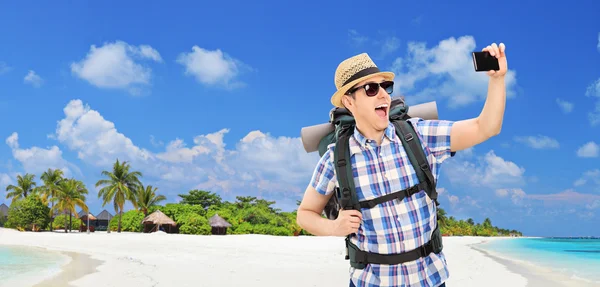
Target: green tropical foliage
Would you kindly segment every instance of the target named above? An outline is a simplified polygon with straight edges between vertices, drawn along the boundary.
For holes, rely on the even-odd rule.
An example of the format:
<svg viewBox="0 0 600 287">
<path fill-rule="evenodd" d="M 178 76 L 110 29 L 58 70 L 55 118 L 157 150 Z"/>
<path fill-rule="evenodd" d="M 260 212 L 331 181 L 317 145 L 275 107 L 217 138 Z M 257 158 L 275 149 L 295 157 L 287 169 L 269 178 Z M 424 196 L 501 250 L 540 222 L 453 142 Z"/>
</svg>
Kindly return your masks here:
<svg viewBox="0 0 600 287">
<path fill-rule="evenodd" d="M 63 179 L 64 174 L 62 170 L 58 169 L 49 169 L 44 172 L 40 178 L 43 184 L 42 186 L 36 187 L 36 191 L 42 198 L 44 205 L 48 203 L 49 199 L 58 196 L 60 190 L 59 188 L 59 184 Z M 53 231 L 53 221 L 56 219 L 51 215 L 50 230 Z M 55 209 L 54 208 L 55 201 L 51 201 L 51 210 Z"/>
<path fill-rule="evenodd" d="M 35 179 L 35 175 L 27 173 L 23 176 L 19 175 L 17 177 L 17 185 L 8 185 L 6 188 L 7 195 L 6 196 L 7 199 L 12 199 L 12 201 L 19 199 L 24 198 L 35 191 L 35 185 L 36 187 Z"/>
<path fill-rule="evenodd" d="M 233 202 L 225 201 L 217 194 L 210 191 L 194 189 L 177 195 L 181 200 L 177 203 L 168 203 L 161 205 L 167 198 L 159 193 L 157 187 L 150 185 L 145 186 L 141 181 L 142 173 L 134 170 L 128 162 L 122 162 L 117 159 L 110 171 L 102 171 L 103 179 L 98 180 L 94 186 L 100 187 L 97 196 L 102 199 L 102 206 L 111 203 L 117 213 L 108 224 L 108 231 L 143 232 L 145 228 L 141 221 L 154 211 L 159 210 L 178 224 L 174 227 L 163 226 L 164 230 L 193 235 L 210 235 L 216 230 L 208 223 L 212 217 L 217 215 L 231 225 L 226 228 L 226 234 L 259 234 L 281 236 L 311 235 L 301 228 L 296 222 L 296 211 L 284 212 L 274 206 L 276 202 L 251 196 L 237 196 Z M 42 186 L 37 186 L 34 174 L 28 174 L 17 177 L 17 185 L 7 187 L 7 198 L 12 198 L 13 202 L 9 208 L 8 220 L 4 223 L 5 227 L 14 228 L 21 230 L 45 230 L 52 221 L 52 215 L 59 213 L 53 221 L 55 228 L 69 230 L 74 226 L 78 227 L 87 225 L 78 218 L 77 209 L 89 212 L 86 204 L 87 188 L 80 180 L 64 178 L 61 170 L 49 169 L 41 175 Z M 492 225 L 491 219 L 487 218 L 481 223 L 477 223 L 472 219 L 458 220 L 448 215 L 444 209 L 440 208 L 437 213 L 442 234 L 448 236 L 522 236 L 522 232 L 500 228 Z M 134 209 L 125 212 L 124 207 L 126 203 L 130 203 Z"/>
<path fill-rule="evenodd" d="M 113 166 L 112 172 L 106 171 L 102 171 L 102 175 L 109 178 L 100 180 L 96 183 L 96 187 L 105 186 L 98 192 L 98 198 L 102 197 L 103 202 L 103 206 L 112 201 L 113 202 L 114 210 L 120 215 L 122 215 L 125 202 L 129 201 L 137 208 L 136 192 L 141 184 L 139 178 L 143 175 L 138 171 L 130 171 L 130 165 L 126 162 L 120 163 L 118 159 Z M 118 227 L 117 231 L 121 233 L 121 220 L 122 216 L 118 216 Z"/>
<path fill-rule="evenodd" d="M 481 223 L 476 224 L 472 218 L 465 220 L 456 220 L 453 216 L 447 218 L 444 210 L 440 208 L 438 211 L 438 217 L 440 224 L 442 234 L 448 236 L 523 236 L 523 234 L 516 230 L 510 230 L 497 227 L 492 225 L 491 219 L 487 218 Z"/>
<path fill-rule="evenodd" d="M 5 222 L 4 227 L 17 229 L 23 231 L 37 231 L 46 229 L 50 221 L 50 208 L 44 204 L 40 197 L 33 196 L 28 196 L 13 201 L 9 208 L 7 221 Z"/>
<path fill-rule="evenodd" d="M 159 202 L 166 200 L 166 197 L 163 195 L 157 195 L 156 192 L 157 188 L 150 185 L 145 187 L 141 184 L 136 187 L 136 202 L 138 207 L 143 213 L 145 218 L 148 214 L 148 209 L 152 207 L 157 206 Z"/>
<path fill-rule="evenodd" d="M 65 216 L 64 226 L 72 227 L 72 215 L 77 213 L 76 207 L 79 207 L 88 214 L 89 210 L 85 202 L 86 198 L 85 195 L 89 193 L 82 181 L 71 179 L 66 179 L 60 181 L 58 184 L 58 190 L 56 196 L 51 199 L 51 203 L 55 203 L 51 209 L 52 212 L 62 212 L 65 214 L 69 214 L 69 221 L 67 224 L 67 217 Z M 65 232 L 67 232 L 67 228 L 65 228 Z"/>
</svg>

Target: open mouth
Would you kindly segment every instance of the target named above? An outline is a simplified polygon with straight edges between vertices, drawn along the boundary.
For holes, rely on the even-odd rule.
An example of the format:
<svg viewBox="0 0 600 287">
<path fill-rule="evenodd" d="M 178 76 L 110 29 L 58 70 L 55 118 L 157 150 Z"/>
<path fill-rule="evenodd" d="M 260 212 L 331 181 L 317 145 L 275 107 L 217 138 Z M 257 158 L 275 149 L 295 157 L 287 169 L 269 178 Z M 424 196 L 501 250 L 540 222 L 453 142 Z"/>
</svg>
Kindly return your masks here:
<svg viewBox="0 0 600 287">
<path fill-rule="evenodd" d="M 383 104 L 381 105 L 380 105 L 375 108 L 375 112 L 377 113 L 380 118 L 387 118 L 388 114 L 388 104 Z"/>
</svg>

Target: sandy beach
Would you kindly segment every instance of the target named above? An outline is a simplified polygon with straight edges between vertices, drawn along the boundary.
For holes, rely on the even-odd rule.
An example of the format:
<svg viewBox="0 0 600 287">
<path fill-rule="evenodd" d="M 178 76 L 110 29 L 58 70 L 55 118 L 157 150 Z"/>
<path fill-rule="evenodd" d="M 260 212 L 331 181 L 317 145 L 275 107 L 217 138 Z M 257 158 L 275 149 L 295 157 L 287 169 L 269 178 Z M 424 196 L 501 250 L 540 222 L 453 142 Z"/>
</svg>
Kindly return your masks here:
<svg viewBox="0 0 600 287">
<path fill-rule="evenodd" d="M 0 244 L 38 247 L 64 252 L 72 258 L 63 268 L 63 272 L 51 278 L 32 278 L 27 282 L 20 282 L 18 286 L 67 286 L 65 282 L 70 282 L 68 286 L 250 286 L 348 286 L 348 261 L 343 260 L 343 238 L 321 237 L 281 237 L 258 235 L 203 236 L 155 233 L 147 234 L 135 233 L 97 232 L 89 234 L 81 233 L 46 232 L 36 233 L 0 228 Z M 559 286 L 559 280 L 549 280 L 543 270 L 525 269 L 513 261 L 499 259 L 490 254 L 476 250 L 471 246 L 486 240 L 511 240 L 507 238 L 456 237 L 444 237 L 444 244 L 451 274 L 447 286 Z"/>
</svg>

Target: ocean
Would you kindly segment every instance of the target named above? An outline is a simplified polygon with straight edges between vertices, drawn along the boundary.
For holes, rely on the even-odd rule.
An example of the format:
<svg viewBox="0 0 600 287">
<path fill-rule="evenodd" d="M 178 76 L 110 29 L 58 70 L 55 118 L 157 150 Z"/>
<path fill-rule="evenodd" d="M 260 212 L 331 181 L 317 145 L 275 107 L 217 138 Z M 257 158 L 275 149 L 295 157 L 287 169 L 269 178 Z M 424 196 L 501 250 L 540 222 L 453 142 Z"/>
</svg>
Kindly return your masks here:
<svg viewBox="0 0 600 287">
<path fill-rule="evenodd" d="M 20 247 L 12 246 L 6 246 L 0 245 L 0 279 L 0 286 L 20 286 L 17 282 L 38 282 L 44 279 L 41 278 L 50 276 L 59 272 L 62 264 L 66 263 L 70 258 L 59 253 L 39 248 Z"/>
<path fill-rule="evenodd" d="M 535 264 L 536 266 L 549 268 L 561 273 L 572 279 L 577 279 L 591 282 L 600 283 L 600 238 L 515 238 L 506 240 L 493 240 L 484 244 L 478 245 L 480 248 L 491 251 L 503 257 L 527 261 Z"/>
</svg>

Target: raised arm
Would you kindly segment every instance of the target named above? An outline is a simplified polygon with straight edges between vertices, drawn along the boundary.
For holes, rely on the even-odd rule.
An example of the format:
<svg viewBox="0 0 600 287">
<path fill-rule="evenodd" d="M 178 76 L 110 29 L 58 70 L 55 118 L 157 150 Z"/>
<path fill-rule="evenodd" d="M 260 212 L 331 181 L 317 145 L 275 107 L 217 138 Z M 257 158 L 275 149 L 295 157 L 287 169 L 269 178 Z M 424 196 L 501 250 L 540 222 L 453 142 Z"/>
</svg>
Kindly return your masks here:
<svg viewBox="0 0 600 287">
<path fill-rule="evenodd" d="M 457 151 L 463 150 L 481 143 L 494 136 L 499 134 L 501 130 L 505 108 L 506 94 L 505 75 L 507 71 L 507 62 L 505 52 L 505 45 L 501 43 L 499 48 L 495 43 L 486 47 L 481 51 L 489 51 L 491 55 L 498 58 L 500 71 L 488 71 L 489 80 L 487 96 L 483 109 L 478 117 L 455 122 L 451 132 L 451 151 Z"/>
</svg>

